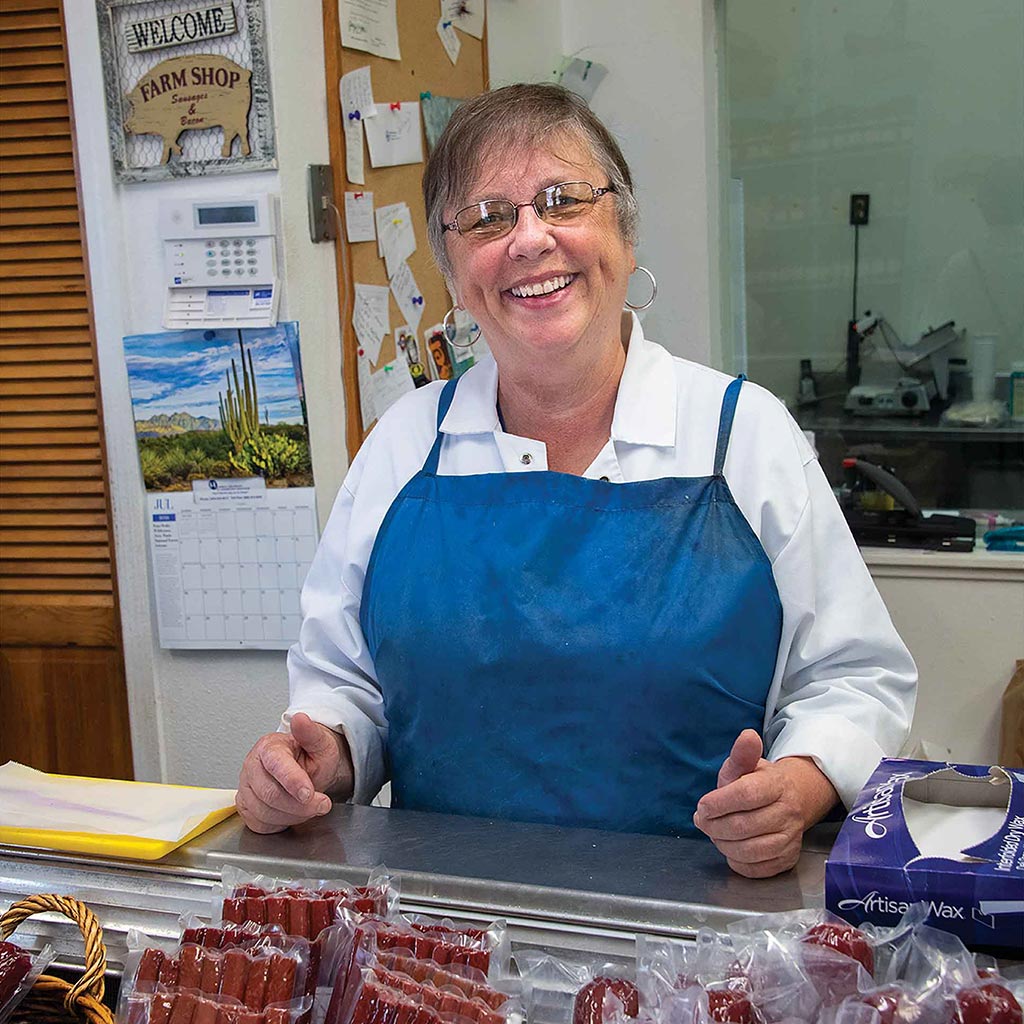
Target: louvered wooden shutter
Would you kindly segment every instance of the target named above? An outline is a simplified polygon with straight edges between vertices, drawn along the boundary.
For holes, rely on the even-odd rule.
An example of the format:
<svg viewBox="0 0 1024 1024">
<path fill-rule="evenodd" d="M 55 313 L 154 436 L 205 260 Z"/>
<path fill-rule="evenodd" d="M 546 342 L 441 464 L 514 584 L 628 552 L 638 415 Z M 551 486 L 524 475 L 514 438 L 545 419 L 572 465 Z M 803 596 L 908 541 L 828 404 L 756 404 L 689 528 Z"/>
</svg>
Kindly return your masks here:
<svg viewBox="0 0 1024 1024">
<path fill-rule="evenodd" d="M 62 7 L 59 0 L 0 0 L 0 655 L 0 745 L 8 756 L 30 756 L 39 768 L 130 777 L 131 762 L 123 668 L 115 593 L 111 536 L 94 340 L 77 190 Z M 79 726 L 61 717 L 67 714 L 90 721 Z"/>
</svg>

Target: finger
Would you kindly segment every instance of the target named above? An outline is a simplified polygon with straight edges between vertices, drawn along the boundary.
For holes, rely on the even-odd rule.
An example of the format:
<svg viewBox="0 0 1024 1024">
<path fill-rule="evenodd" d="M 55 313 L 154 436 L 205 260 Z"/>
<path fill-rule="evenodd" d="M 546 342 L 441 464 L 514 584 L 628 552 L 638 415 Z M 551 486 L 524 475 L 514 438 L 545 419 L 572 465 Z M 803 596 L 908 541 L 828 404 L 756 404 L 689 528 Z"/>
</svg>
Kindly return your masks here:
<svg viewBox="0 0 1024 1024">
<path fill-rule="evenodd" d="M 264 800 L 259 792 L 250 787 L 239 788 L 236 798 L 236 807 L 243 808 L 245 816 L 264 825 L 279 830 L 294 824 L 300 823 L 325 814 L 330 808 L 330 800 L 321 796 L 314 804 L 301 805 L 285 794 L 289 803 L 282 807 Z"/>
<path fill-rule="evenodd" d="M 246 774 L 244 781 L 254 800 L 264 808 L 292 818 L 303 820 L 327 812 L 332 804 L 326 795 L 312 791 L 311 797 L 304 801 L 294 798 L 258 761 L 253 770 Z"/>
<path fill-rule="evenodd" d="M 727 860 L 729 867 L 736 873 L 749 878 L 765 878 L 777 875 L 794 867 L 798 858 L 787 856 L 764 862 L 750 864 L 740 861 Z"/>
<path fill-rule="evenodd" d="M 297 761 L 290 742 L 284 734 L 267 738 L 267 742 L 258 744 L 254 751 L 260 767 L 288 794 L 301 804 L 307 804 L 315 795 L 315 787 L 309 775 Z"/>
<path fill-rule="evenodd" d="M 274 825 L 267 822 L 256 812 L 252 808 L 251 803 L 240 790 L 236 795 L 235 806 L 247 828 L 254 832 L 261 834 L 267 834 L 284 830 L 288 825 Z"/>
<path fill-rule="evenodd" d="M 695 822 L 699 827 L 712 819 L 739 812 L 754 811 L 767 806 L 779 800 L 782 794 L 782 781 L 779 774 L 770 770 L 745 775 L 724 787 L 712 791 L 701 798 L 696 809 Z"/>
<path fill-rule="evenodd" d="M 334 733 L 326 726 L 314 721 L 304 713 L 296 713 L 292 718 L 289 724 L 291 735 L 301 749 L 312 759 L 317 760 L 327 757 L 336 756 L 338 743 Z"/>
<path fill-rule="evenodd" d="M 756 769 L 763 753 L 763 744 L 761 738 L 754 729 L 745 729 L 738 736 L 729 755 L 724 762 L 718 774 L 718 786 L 723 787 Z"/>
<path fill-rule="evenodd" d="M 776 802 L 752 811 L 743 811 L 708 819 L 704 823 L 703 831 L 716 843 L 720 841 L 740 842 L 776 832 L 787 832 L 794 835 L 796 828 L 796 823 L 792 821 L 785 807 Z"/>
<path fill-rule="evenodd" d="M 740 841 L 715 840 L 715 846 L 728 860 L 751 864 L 762 863 L 779 859 L 791 854 L 795 847 L 799 847 L 792 834 L 784 832 L 775 832 Z"/>
</svg>

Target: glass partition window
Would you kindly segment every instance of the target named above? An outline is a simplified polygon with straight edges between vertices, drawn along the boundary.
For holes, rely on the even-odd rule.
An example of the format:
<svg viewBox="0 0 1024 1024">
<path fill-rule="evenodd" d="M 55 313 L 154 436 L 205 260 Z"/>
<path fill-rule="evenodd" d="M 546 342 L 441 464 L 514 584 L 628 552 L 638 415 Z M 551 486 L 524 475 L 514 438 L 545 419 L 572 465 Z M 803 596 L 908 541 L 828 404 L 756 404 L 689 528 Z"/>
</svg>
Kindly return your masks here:
<svg viewBox="0 0 1024 1024">
<path fill-rule="evenodd" d="M 981 511 L 1024 509 L 1024 2 L 1011 0 L 860 0 L 856 3 L 823 3 L 818 0 L 721 0 L 720 21 L 724 43 L 721 96 L 729 307 L 734 366 L 785 399 L 803 427 L 813 432 L 825 472 L 838 485 L 843 455 L 855 454 L 896 470 L 924 505 Z"/>
</svg>

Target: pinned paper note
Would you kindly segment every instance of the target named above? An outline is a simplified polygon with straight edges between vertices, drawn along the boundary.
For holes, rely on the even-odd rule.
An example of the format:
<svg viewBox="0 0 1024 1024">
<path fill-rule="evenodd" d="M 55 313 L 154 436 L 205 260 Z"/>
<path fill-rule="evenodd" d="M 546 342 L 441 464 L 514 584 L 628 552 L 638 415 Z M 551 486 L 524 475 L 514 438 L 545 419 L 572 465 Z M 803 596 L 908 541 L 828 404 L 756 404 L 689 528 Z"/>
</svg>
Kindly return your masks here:
<svg viewBox="0 0 1024 1024">
<path fill-rule="evenodd" d="M 419 388 L 430 382 L 425 367 L 420 359 L 419 346 L 415 333 L 407 324 L 395 329 L 394 333 L 396 350 L 400 358 L 404 358 L 414 387 Z"/>
<path fill-rule="evenodd" d="M 385 259 L 387 276 L 389 280 L 395 275 L 401 263 L 409 258 L 416 250 L 416 242 L 411 213 L 407 204 L 403 202 L 380 207 L 375 213 L 378 244 L 378 254 Z"/>
<path fill-rule="evenodd" d="M 372 92 L 371 71 L 370 67 L 362 67 L 343 75 L 340 80 L 340 98 L 343 115 L 357 114 L 364 119 L 375 115 L 375 104 Z"/>
<path fill-rule="evenodd" d="M 371 363 L 375 363 L 379 355 L 383 339 L 390 329 L 388 287 L 355 283 L 355 298 L 352 321 L 360 347 L 364 350 Z"/>
<path fill-rule="evenodd" d="M 421 93 L 421 103 L 424 126 L 427 141 L 428 151 L 432 150 L 436 144 L 456 108 L 464 102 L 462 99 L 434 96 L 430 92 Z"/>
<path fill-rule="evenodd" d="M 369 354 L 362 347 L 357 353 L 357 379 L 362 428 L 365 433 L 377 417 L 372 384 Z"/>
<path fill-rule="evenodd" d="M 372 192 L 345 192 L 345 217 L 347 240 L 351 243 L 376 240 Z"/>
<path fill-rule="evenodd" d="M 381 57 L 393 60 L 401 60 L 397 26 L 396 0 L 339 0 L 339 20 L 343 47 L 365 51 Z"/>
<path fill-rule="evenodd" d="M 389 104 L 376 104 L 376 116 L 364 121 L 372 166 L 381 167 L 420 163 L 423 157 L 419 102 L 396 101 Z"/>
<path fill-rule="evenodd" d="M 440 0 L 441 19 L 451 21 L 459 30 L 482 40 L 485 18 L 485 0 Z"/>
<path fill-rule="evenodd" d="M 404 317 L 414 332 L 418 330 L 419 324 L 424 312 L 425 300 L 416 283 L 408 263 L 401 262 L 390 282 L 390 288 Z"/>
<path fill-rule="evenodd" d="M 560 84 L 589 102 L 598 86 L 607 75 L 608 71 L 606 67 L 598 63 L 578 58 L 564 58 L 560 68 L 558 80 Z"/>
<path fill-rule="evenodd" d="M 405 359 L 401 356 L 371 374 L 371 386 L 376 414 L 378 418 L 405 393 L 416 390 Z"/>
<path fill-rule="evenodd" d="M 355 184 L 365 184 L 363 149 L 363 130 L 361 116 L 354 113 L 347 116 L 343 116 L 346 157 L 346 176 L 349 181 Z"/>
<path fill-rule="evenodd" d="M 461 47 L 461 42 L 454 28 L 454 23 L 450 20 L 446 20 L 442 17 L 438 22 L 436 28 L 438 35 L 447 54 L 453 65 L 457 63 Z"/>
</svg>

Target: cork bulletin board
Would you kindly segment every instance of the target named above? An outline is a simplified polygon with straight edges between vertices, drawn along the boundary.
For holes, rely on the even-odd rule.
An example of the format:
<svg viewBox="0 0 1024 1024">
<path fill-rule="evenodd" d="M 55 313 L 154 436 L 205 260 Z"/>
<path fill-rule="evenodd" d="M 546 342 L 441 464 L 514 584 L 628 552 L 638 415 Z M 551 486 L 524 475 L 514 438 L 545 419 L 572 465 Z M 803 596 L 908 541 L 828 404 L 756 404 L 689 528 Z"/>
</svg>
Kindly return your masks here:
<svg viewBox="0 0 1024 1024">
<path fill-rule="evenodd" d="M 408 263 L 425 301 L 419 336 L 421 361 L 430 366 L 424 334 L 426 328 L 441 321 L 452 302 L 429 252 L 421 189 L 424 163 L 374 168 L 365 154 L 365 184 L 350 183 L 347 178 L 339 83 L 342 75 L 365 66 L 370 68 L 375 103 L 418 102 L 425 91 L 439 97 L 466 98 L 488 89 L 486 30 L 482 41 L 460 32 L 461 52 L 453 66 L 436 31 L 440 8 L 436 0 L 397 0 L 397 17 L 401 61 L 393 61 L 358 50 L 342 48 L 338 14 L 338 0 L 323 0 L 326 82 L 330 150 L 335 204 L 343 210 L 345 191 L 373 192 L 375 207 L 405 201 L 411 210 L 417 246 Z M 350 458 L 354 456 L 365 437 L 360 406 L 357 363 L 357 340 L 351 320 L 354 283 L 388 286 L 384 260 L 378 256 L 376 242 L 348 243 L 343 233 L 334 243 L 340 248 L 337 262 L 346 409 L 346 440 Z M 374 371 L 397 357 L 393 332 L 385 337 Z M 406 323 L 392 294 L 389 298 L 391 330 Z M 429 153 L 424 137 L 423 153 Z"/>
</svg>

